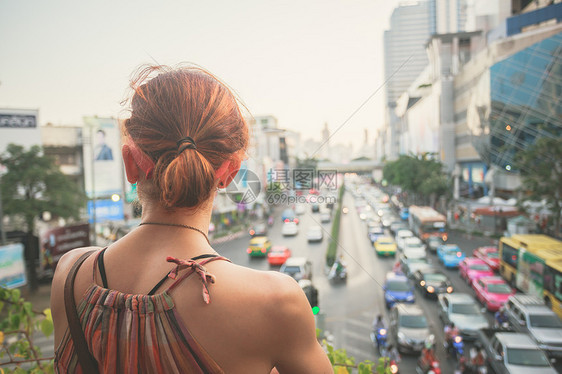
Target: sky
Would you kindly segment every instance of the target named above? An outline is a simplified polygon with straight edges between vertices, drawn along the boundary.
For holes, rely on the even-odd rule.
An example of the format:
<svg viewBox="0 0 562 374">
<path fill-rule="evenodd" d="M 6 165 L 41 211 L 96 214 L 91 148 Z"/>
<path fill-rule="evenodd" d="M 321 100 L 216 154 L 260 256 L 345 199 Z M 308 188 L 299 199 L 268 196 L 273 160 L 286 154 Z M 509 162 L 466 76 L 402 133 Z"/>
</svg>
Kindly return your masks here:
<svg viewBox="0 0 562 374">
<path fill-rule="evenodd" d="M 303 139 L 312 137 L 319 140 L 325 122 L 333 132 L 340 126 L 371 96 L 378 90 L 368 103 L 334 135 L 334 143 L 343 142 L 359 146 L 363 141 L 365 128 L 369 129 L 370 143 L 374 137 L 374 132 L 384 121 L 384 98 L 383 31 L 388 28 L 390 15 L 399 0 L 349 0 L 261 1 L 257 0 L 165 1 L 78 1 L 0 0 L 0 108 L 38 108 L 40 124 L 81 125 L 83 116 L 126 117 L 126 112 L 121 103 L 128 93 L 128 86 L 132 73 L 141 65 L 154 63 L 172 65 L 189 62 L 201 65 L 223 80 L 235 91 L 252 115 L 274 115 L 280 127 L 300 132 Z"/>
</svg>

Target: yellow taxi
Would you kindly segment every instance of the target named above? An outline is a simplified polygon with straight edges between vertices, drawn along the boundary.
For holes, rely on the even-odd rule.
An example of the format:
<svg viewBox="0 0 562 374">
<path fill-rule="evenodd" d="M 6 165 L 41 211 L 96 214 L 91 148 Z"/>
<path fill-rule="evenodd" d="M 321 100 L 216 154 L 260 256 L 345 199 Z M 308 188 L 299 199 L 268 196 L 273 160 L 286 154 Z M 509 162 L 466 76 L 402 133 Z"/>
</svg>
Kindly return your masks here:
<svg viewBox="0 0 562 374">
<path fill-rule="evenodd" d="M 397 248 L 396 244 L 393 238 L 388 236 L 383 236 L 378 238 L 374 243 L 374 247 L 377 255 L 380 256 L 391 256 L 395 255 Z"/>
<path fill-rule="evenodd" d="M 249 245 L 247 249 L 248 254 L 253 257 L 265 257 L 271 250 L 272 244 L 270 240 L 265 236 L 258 236 L 260 237 L 255 237 L 250 240 Z"/>
</svg>

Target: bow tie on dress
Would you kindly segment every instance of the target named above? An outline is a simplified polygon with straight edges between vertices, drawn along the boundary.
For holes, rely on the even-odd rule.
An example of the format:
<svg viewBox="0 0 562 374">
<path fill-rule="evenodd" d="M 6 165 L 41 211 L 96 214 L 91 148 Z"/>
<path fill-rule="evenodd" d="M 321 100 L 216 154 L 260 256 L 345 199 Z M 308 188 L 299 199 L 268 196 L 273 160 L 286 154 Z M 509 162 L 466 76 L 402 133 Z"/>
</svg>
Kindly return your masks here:
<svg viewBox="0 0 562 374">
<path fill-rule="evenodd" d="M 215 276 L 207 272 L 206 268 L 200 264 L 192 260 L 183 260 L 168 256 L 166 261 L 176 263 L 178 265 L 169 273 L 168 277 L 175 280 L 177 277 L 179 271 L 188 268 L 192 268 L 194 272 L 198 274 L 203 286 L 202 292 L 203 298 L 206 304 L 210 304 L 210 296 L 208 286 L 209 283 L 214 284 L 216 279 Z"/>
</svg>

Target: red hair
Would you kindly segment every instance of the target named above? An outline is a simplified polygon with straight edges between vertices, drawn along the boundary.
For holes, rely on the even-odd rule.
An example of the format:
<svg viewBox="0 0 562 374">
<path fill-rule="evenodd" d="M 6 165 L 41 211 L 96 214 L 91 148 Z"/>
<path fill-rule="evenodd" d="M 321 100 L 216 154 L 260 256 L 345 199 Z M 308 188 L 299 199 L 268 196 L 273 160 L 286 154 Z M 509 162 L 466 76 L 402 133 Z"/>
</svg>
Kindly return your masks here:
<svg viewBox="0 0 562 374">
<path fill-rule="evenodd" d="M 158 198 L 167 208 L 184 207 L 193 208 L 198 206 L 209 198 L 216 185 L 215 171 L 227 160 L 239 160 L 247 148 L 249 136 L 248 126 L 241 112 L 237 101 L 231 91 L 213 75 L 201 68 L 195 67 L 186 67 L 175 69 L 159 66 L 151 66 L 140 69 L 131 83 L 134 92 L 131 102 L 131 117 L 124 121 L 124 131 L 142 152 L 146 154 L 155 164 L 152 179 L 156 188 L 150 194 L 150 198 Z M 196 149 L 185 149 L 180 153 L 177 142 L 184 137 L 190 137 L 195 141 Z M 158 73 L 155 77 L 148 79 L 153 73 Z"/>
</svg>

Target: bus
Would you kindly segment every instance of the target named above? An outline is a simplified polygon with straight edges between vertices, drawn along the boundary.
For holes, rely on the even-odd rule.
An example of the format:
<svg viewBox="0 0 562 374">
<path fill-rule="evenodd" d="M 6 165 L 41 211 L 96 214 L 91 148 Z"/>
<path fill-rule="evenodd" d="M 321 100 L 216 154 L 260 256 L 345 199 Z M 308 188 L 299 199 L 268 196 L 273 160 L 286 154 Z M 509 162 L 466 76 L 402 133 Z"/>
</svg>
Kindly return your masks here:
<svg viewBox="0 0 562 374">
<path fill-rule="evenodd" d="M 516 288 L 527 294 L 533 295 L 543 299 L 544 291 L 544 279 L 546 271 L 546 261 L 553 260 L 562 259 L 562 247 L 558 249 L 551 248 L 549 249 L 537 249 L 534 253 L 523 248 L 520 249 L 518 260 L 518 264 L 516 276 Z"/>
<path fill-rule="evenodd" d="M 448 236 L 446 228 L 446 217 L 433 209 L 433 208 L 425 206 L 409 206 L 409 215 L 408 219 L 411 230 L 421 239 L 425 241 L 431 236 L 440 236 L 445 241 L 447 240 Z"/>
<path fill-rule="evenodd" d="M 562 258 L 557 259 L 551 259 L 546 261 L 546 264 L 544 278 L 544 299 L 546 304 L 562 319 Z"/>
<path fill-rule="evenodd" d="M 498 245 L 500 262 L 499 271 L 502 277 L 505 279 L 514 287 L 520 288 L 524 292 L 538 293 L 538 291 L 530 287 L 536 287 L 528 280 L 531 276 L 531 268 L 534 268 L 533 273 L 544 273 L 539 267 L 544 266 L 544 260 L 539 260 L 533 255 L 540 251 L 549 250 L 558 250 L 562 252 L 562 242 L 545 235 L 531 234 L 517 234 L 510 237 L 502 237 Z M 549 255 L 549 258 L 556 258 L 556 253 Z M 518 271 L 520 264 L 522 272 Z M 534 275 L 535 279 L 539 275 Z"/>
</svg>

